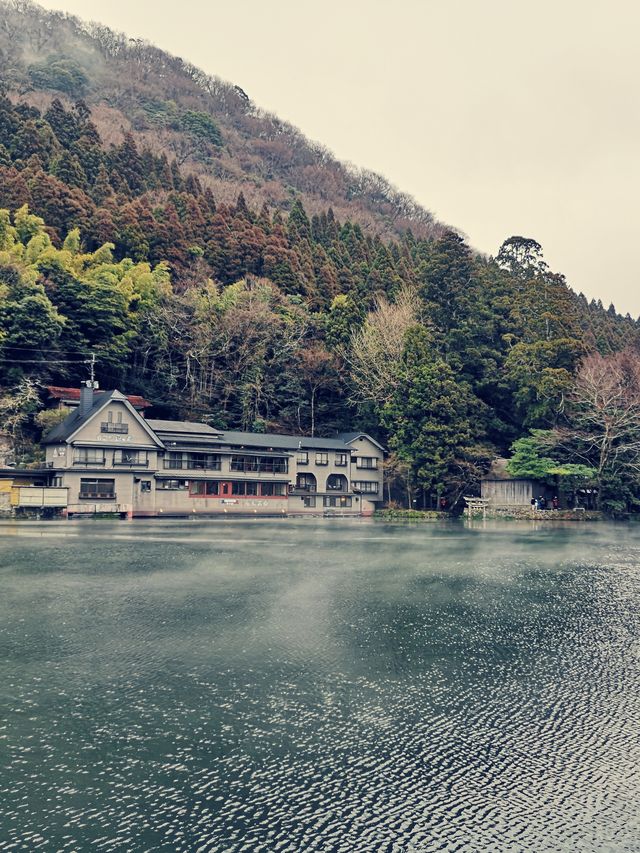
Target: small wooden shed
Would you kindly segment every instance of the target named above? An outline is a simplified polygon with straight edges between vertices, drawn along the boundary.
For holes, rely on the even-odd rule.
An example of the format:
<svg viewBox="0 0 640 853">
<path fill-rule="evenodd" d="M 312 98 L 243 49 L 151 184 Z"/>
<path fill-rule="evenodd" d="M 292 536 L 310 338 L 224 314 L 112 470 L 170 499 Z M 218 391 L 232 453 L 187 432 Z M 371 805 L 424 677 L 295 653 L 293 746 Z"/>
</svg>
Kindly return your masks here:
<svg viewBox="0 0 640 853">
<path fill-rule="evenodd" d="M 481 497 L 488 500 L 490 506 L 525 507 L 530 507 L 532 499 L 543 495 L 549 502 L 553 496 L 546 484 L 532 479 L 511 477 L 506 470 L 507 460 L 503 458 L 496 458 L 493 463 L 487 477 L 481 480 Z"/>
</svg>

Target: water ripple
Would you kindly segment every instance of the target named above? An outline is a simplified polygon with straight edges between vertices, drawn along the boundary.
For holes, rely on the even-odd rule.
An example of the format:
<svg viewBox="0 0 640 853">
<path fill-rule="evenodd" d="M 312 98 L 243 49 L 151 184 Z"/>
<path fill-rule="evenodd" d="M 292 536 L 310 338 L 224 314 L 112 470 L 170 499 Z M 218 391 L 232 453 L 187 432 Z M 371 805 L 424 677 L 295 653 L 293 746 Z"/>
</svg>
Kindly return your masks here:
<svg viewBox="0 0 640 853">
<path fill-rule="evenodd" d="M 204 851 L 247 853 L 282 851 L 390 851 L 640 851 L 640 626 L 640 549 L 634 535 L 611 530 L 537 533 L 448 529 L 403 532 L 386 526 L 381 534 L 335 523 L 304 527 L 296 522 L 256 526 L 251 535 L 259 544 L 216 545 L 216 528 L 201 527 L 188 548 L 177 543 L 189 535 L 177 525 L 151 528 L 164 545 L 149 542 L 132 555 L 129 538 L 89 539 L 77 553 L 60 540 L 19 535 L 0 545 L 0 658 L 1 850 Z M 306 551 L 282 557 L 277 539 L 293 540 L 305 530 Z"/>
</svg>

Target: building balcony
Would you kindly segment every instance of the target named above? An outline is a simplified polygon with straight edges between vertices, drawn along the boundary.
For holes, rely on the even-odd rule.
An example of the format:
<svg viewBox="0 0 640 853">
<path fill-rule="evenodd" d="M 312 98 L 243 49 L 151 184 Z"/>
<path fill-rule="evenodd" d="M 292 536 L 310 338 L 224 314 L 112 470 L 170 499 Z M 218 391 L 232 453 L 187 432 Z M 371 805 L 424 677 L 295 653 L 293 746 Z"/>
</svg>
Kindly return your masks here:
<svg viewBox="0 0 640 853">
<path fill-rule="evenodd" d="M 258 464 L 240 464 L 231 462 L 229 470 L 233 473 L 246 473 L 269 474 L 288 474 L 288 467 L 286 466 L 271 465 L 267 464 L 262 465 Z"/>
<path fill-rule="evenodd" d="M 113 467 L 136 468 L 149 468 L 149 461 L 147 460 L 127 461 L 113 460 Z"/>
<path fill-rule="evenodd" d="M 219 471 L 221 470 L 221 465 L 220 461 L 214 462 L 207 462 L 196 461 L 185 463 L 183 467 L 188 470 L 196 470 Z"/>
<path fill-rule="evenodd" d="M 176 461 L 165 460 L 162 467 L 166 470 L 190 470 L 213 471 L 221 471 L 221 464 L 220 460 L 216 461 L 203 461 L 199 460 L 195 461 L 184 461 L 174 460 Z"/>
<path fill-rule="evenodd" d="M 127 434 L 129 431 L 129 424 L 124 423 L 101 422 L 101 432 L 106 433 Z"/>
<path fill-rule="evenodd" d="M 105 467 L 106 461 L 103 457 L 103 459 L 87 460 L 73 459 L 73 466 L 90 467 Z"/>
</svg>

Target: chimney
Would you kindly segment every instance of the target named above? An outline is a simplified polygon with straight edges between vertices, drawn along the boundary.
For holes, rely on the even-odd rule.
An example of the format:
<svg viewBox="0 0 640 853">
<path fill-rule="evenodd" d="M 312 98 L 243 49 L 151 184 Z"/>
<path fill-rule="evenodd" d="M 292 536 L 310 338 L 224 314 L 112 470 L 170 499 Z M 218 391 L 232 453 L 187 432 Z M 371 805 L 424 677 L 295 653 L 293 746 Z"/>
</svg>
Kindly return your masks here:
<svg viewBox="0 0 640 853">
<path fill-rule="evenodd" d="M 94 386 L 96 383 L 88 381 L 81 384 L 80 393 L 79 414 L 80 418 L 86 416 L 93 406 L 94 398 Z"/>
</svg>

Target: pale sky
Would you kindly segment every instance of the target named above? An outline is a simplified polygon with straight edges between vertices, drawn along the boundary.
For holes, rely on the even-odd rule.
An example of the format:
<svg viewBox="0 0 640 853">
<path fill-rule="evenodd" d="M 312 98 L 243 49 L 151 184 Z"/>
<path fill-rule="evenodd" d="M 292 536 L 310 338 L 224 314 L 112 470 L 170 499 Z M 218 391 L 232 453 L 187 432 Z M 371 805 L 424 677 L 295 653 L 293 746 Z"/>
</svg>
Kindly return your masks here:
<svg viewBox="0 0 640 853">
<path fill-rule="evenodd" d="M 515 233 L 539 240 L 551 269 L 565 274 L 570 286 L 634 316 L 640 315 L 640 294 L 636 242 L 639 223 L 640 157 L 640 3 L 630 0 L 410 0 L 184 0 L 40 0 L 47 8 L 64 10 L 149 41 L 242 88 L 258 106 L 274 112 L 332 150 L 339 158 L 378 171 L 440 218 L 463 231 L 475 248 L 494 255 L 503 240 Z"/>
</svg>

